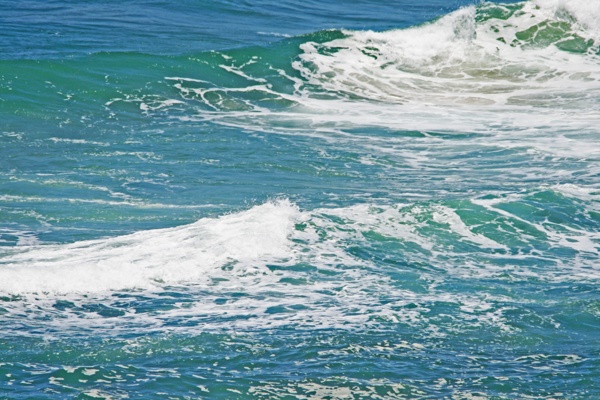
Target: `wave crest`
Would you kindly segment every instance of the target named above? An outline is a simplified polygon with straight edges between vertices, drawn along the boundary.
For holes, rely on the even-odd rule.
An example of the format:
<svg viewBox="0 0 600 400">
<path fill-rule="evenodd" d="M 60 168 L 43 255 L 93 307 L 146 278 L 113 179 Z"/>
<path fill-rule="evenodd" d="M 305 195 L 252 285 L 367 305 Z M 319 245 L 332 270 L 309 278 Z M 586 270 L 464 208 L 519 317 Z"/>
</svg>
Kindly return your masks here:
<svg viewBox="0 0 600 400">
<path fill-rule="evenodd" d="M 95 293 L 112 290 L 151 289 L 177 283 L 206 283 L 214 270 L 240 268 L 242 274 L 258 273 L 265 261 L 286 257 L 291 243 L 288 238 L 300 213 L 297 207 L 287 200 L 262 204 L 243 212 L 226 215 L 219 218 L 206 218 L 192 224 L 179 227 L 139 232 L 126 236 L 82 242 L 65 245 L 38 245 L 12 250 L 13 254 L 3 257 L 0 261 L 0 293 Z"/>
<path fill-rule="evenodd" d="M 597 34 L 588 22 L 596 6 L 585 6 L 583 2 L 565 3 L 539 0 L 509 5 L 483 4 L 460 9 L 428 24 L 408 29 L 381 32 L 365 31 L 345 31 L 346 37 L 325 43 L 309 42 L 301 46 L 303 52 L 295 67 L 309 83 L 310 90 L 318 92 L 322 90 L 351 99 L 363 99 L 402 103 L 425 103 L 437 105 L 474 104 L 483 105 L 574 106 L 581 107 L 581 101 L 587 102 L 591 93 L 600 90 L 600 81 Z"/>
</svg>

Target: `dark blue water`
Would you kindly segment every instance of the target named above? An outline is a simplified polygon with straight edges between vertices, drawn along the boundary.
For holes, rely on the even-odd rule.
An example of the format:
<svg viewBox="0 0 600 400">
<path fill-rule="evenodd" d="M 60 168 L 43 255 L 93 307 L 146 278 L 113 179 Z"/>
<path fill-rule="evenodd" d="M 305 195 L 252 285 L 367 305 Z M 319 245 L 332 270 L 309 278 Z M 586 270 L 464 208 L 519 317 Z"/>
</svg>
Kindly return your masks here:
<svg viewBox="0 0 600 400">
<path fill-rule="evenodd" d="M 136 52 L 173 55 L 267 44 L 279 40 L 283 36 L 297 36 L 325 29 L 370 29 L 381 30 L 406 27 L 424 22 L 472 2 L 466 1 L 430 1 L 420 4 L 404 1 L 385 3 L 370 1 L 360 1 L 326 4 L 314 1 L 299 2 L 245 1 L 240 2 L 218 1 L 186 1 L 175 3 L 164 1 L 120 1 L 98 2 L 56 1 L 1 1 L 0 11 L 3 34 L 0 42 L 2 58 L 9 59 L 23 58 L 27 59 L 62 58 L 101 52 Z"/>
</svg>

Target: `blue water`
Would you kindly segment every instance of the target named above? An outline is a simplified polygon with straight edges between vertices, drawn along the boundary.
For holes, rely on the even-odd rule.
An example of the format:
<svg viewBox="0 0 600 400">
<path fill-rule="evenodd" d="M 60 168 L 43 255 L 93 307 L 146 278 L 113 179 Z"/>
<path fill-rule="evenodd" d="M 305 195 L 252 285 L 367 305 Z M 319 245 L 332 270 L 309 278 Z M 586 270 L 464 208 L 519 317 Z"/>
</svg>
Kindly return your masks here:
<svg viewBox="0 0 600 400">
<path fill-rule="evenodd" d="M 311 1 L 198 2 L 130 1 L 55 1 L 0 2 L 0 398 L 5 399 L 372 399 L 406 398 L 489 399 L 594 399 L 600 397 L 600 128 L 600 5 L 587 1 L 528 0 L 523 2 L 423 1 L 323 3 Z"/>
</svg>

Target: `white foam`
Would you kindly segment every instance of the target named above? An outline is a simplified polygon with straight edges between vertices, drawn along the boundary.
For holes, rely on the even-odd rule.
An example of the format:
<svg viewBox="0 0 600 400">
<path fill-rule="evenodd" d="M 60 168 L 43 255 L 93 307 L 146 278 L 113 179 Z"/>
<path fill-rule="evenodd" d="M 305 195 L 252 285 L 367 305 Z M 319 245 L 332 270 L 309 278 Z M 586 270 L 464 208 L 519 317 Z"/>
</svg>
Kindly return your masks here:
<svg viewBox="0 0 600 400">
<path fill-rule="evenodd" d="M 380 32 L 362 31 L 346 31 L 347 37 L 322 44 L 309 42 L 302 45 L 301 61 L 293 64 L 309 84 L 302 92 L 304 105 L 334 117 L 362 120 L 364 124 L 412 129 L 458 129 L 478 131 L 489 128 L 489 121 L 496 121 L 501 117 L 505 128 L 522 130 L 540 125 L 540 117 L 547 124 L 559 129 L 593 124 L 598 118 L 598 105 L 595 101 L 600 91 L 600 70 L 598 56 L 567 53 L 553 46 L 538 48 L 511 45 L 517 33 L 548 21 L 559 21 L 559 6 L 540 1 L 524 3 L 522 14 L 516 14 L 507 21 L 493 19 L 482 23 L 476 22 L 476 8 L 472 6 L 454 12 L 432 23 L 409 29 Z M 341 97 L 346 101 L 322 101 L 314 96 L 312 86 Z M 577 34 L 586 37 L 595 36 L 586 30 L 578 30 Z M 569 3 L 569 9 L 579 9 L 573 4 Z M 557 111 L 563 108 L 569 109 L 568 113 Z M 574 117 L 571 108 L 579 109 Z M 356 98 L 370 101 L 360 103 Z"/>
<path fill-rule="evenodd" d="M 484 248 L 509 250 L 508 246 L 499 243 L 481 234 L 474 233 L 462 220 L 455 211 L 448 207 L 440 206 L 434 207 L 433 220 L 441 223 L 448 224 L 451 231 L 457 233 L 463 238 Z"/>
<path fill-rule="evenodd" d="M 580 100 L 580 96 L 600 91 L 599 57 L 564 52 L 553 45 L 537 47 L 515 42 L 519 33 L 536 26 L 562 21 L 559 11 L 566 7 L 577 15 L 587 15 L 583 6 L 552 5 L 552 1 L 525 2 L 522 10 L 506 21 L 495 19 L 476 23 L 476 6 L 464 8 L 443 17 L 437 21 L 414 28 L 382 32 L 362 31 L 346 31 L 347 37 L 322 44 L 309 42 L 302 45 L 301 61 L 294 65 L 310 84 L 334 93 L 378 101 L 401 103 L 416 103 L 424 105 L 482 106 L 497 105 L 561 105 L 565 107 Z M 593 41 L 595 35 L 574 22 L 573 33 Z M 499 6 L 482 4 L 482 8 Z"/>
<path fill-rule="evenodd" d="M 407 246 L 412 250 L 403 254 L 409 260 L 436 264 L 437 259 L 457 258 L 463 265 L 443 264 L 442 268 L 466 276 L 478 276 L 481 272 L 495 276 L 504 272 L 491 264 L 483 268 L 471 263 L 471 256 L 454 250 L 455 235 L 465 242 L 479 246 L 482 254 L 491 259 L 497 256 L 519 261 L 524 258 L 546 260 L 553 259 L 535 253 L 508 255 L 510 244 L 474 231 L 479 225 L 467 225 L 453 208 L 439 204 L 410 204 L 391 206 L 365 204 L 335 209 L 319 209 L 304 213 L 288 200 L 260 205 L 239 213 L 201 220 L 193 224 L 180 227 L 142 232 L 120 237 L 60 245 L 38 245 L 34 236 L 21 235 L 20 244 L 26 247 L 6 250 L 0 265 L 0 293 L 16 294 L 33 293 L 100 293 L 109 291 L 139 289 L 160 290 L 166 286 L 178 284 L 207 285 L 217 279 L 228 281 L 228 285 L 244 285 L 259 279 L 258 289 L 272 284 L 282 278 L 265 267 L 270 263 L 285 265 L 309 264 L 338 274 L 338 265 L 345 265 L 344 275 L 361 277 L 362 283 L 354 282 L 347 287 L 357 291 L 363 283 L 373 279 L 384 285 L 387 278 L 378 275 L 364 276 L 366 261 L 348 253 L 345 243 L 363 246 L 371 235 Z M 530 227 L 530 232 L 517 229 L 515 239 L 529 244 L 541 239 L 531 236 L 531 231 L 542 236 L 547 245 L 575 250 L 581 256 L 597 254 L 600 235 L 573 223 L 558 225 L 545 221 L 535 222 L 506 211 L 501 205 L 526 201 L 522 193 L 488 199 L 473 199 L 472 203 L 485 209 L 503 219 L 512 227 L 513 222 Z M 548 270 L 540 279 L 578 279 L 564 275 L 565 271 L 578 271 L 582 267 L 587 270 L 585 280 L 600 272 L 583 259 L 568 265 L 558 264 L 555 270 Z M 584 188 L 578 188 L 577 194 L 589 195 Z M 305 228 L 299 230 L 294 226 L 301 222 Z M 526 276 L 537 272 L 522 271 Z M 574 188 L 566 185 L 567 190 L 572 192 Z"/>
<path fill-rule="evenodd" d="M 261 265 L 265 260 L 287 256 L 289 251 L 288 237 L 293 227 L 293 222 L 299 211 L 291 203 L 284 201 L 257 206 L 245 212 L 223 216 L 217 219 L 204 219 L 193 224 L 181 227 L 143 232 L 121 237 L 83 242 L 68 245 L 34 246 L 1 259 L 0 272 L 0 293 L 94 293 L 112 290 L 158 288 L 165 284 L 205 282 L 209 271 L 229 263 L 240 263 L 249 269 L 254 268 L 253 261 Z"/>
<path fill-rule="evenodd" d="M 556 248 L 560 247 L 573 250 L 582 255 L 590 255 L 595 256 L 600 253 L 600 233 L 577 226 L 572 223 L 553 223 L 547 220 L 539 222 L 529 221 L 501 208 L 501 204 L 520 202 L 524 200 L 524 196 L 519 193 L 501 198 L 489 199 L 474 199 L 473 203 L 482 206 L 495 213 L 526 226 L 530 226 L 534 232 L 543 236 L 550 246 Z M 571 273 L 571 279 L 595 280 L 600 279 L 600 270 L 592 263 L 580 260 L 578 256 L 576 261 L 568 265 L 557 259 L 560 268 L 554 271 L 547 271 L 546 276 L 540 278 L 560 281 L 565 279 L 565 273 Z M 596 193 L 593 189 L 570 185 L 557 185 L 551 188 L 569 196 L 590 201 L 590 193 Z M 521 239 L 529 240 L 529 234 L 520 231 Z M 542 255 L 539 259 L 545 259 Z"/>
<path fill-rule="evenodd" d="M 537 0 L 536 3 L 542 7 L 549 8 L 555 12 L 555 15 L 561 15 L 564 9 L 569 15 L 574 17 L 576 21 L 586 32 L 590 32 L 596 40 L 600 38 L 600 3 L 596 1 L 582 0 Z"/>
<path fill-rule="evenodd" d="M 54 142 L 55 143 L 62 143 L 83 144 L 106 147 L 110 146 L 110 144 L 105 142 L 91 141 L 83 139 L 79 139 L 59 138 L 54 137 L 47 139 Z"/>
<path fill-rule="evenodd" d="M 553 185 L 550 189 L 558 191 L 564 195 L 570 197 L 585 201 L 588 206 L 594 209 L 600 210 L 600 187 L 588 187 L 572 184 L 560 184 L 558 185 Z"/>
<path fill-rule="evenodd" d="M 344 31 L 345 37 L 325 43 L 307 42 L 301 45 L 301 52 L 291 66 L 301 77 L 283 70 L 271 69 L 294 88 L 292 92 L 277 91 L 278 86 L 246 68 L 231 57 L 218 66 L 247 82 L 236 87 L 225 87 L 193 77 L 166 77 L 196 112 L 177 117 L 185 121 L 203 120 L 244 129 L 287 135 L 305 135 L 332 143 L 349 143 L 369 154 L 392 153 L 421 168 L 426 160 L 414 149 L 415 143 L 391 137 L 380 140 L 372 135 L 346 134 L 349 129 L 378 127 L 389 131 L 451 132 L 469 132 L 481 135 L 465 139 L 465 145 L 522 149 L 539 154 L 590 160 L 600 160 L 600 140 L 596 127 L 600 125 L 600 58 L 595 52 L 600 44 L 599 29 L 593 23 L 598 5 L 585 1 L 530 0 L 519 5 L 520 9 L 506 20 L 491 18 L 483 21 L 478 17 L 491 8 L 508 11 L 510 6 L 486 3 L 460 9 L 437 20 L 417 27 L 380 32 L 366 31 Z M 566 30 L 556 43 L 533 45 L 521 35 L 530 29 L 543 30 L 548 24 Z M 574 38 L 595 43 L 586 54 L 561 50 L 557 44 Z M 264 104 L 280 104 L 284 107 L 271 108 Z"/>
<path fill-rule="evenodd" d="M 472 204 L 484 207 L 510 228 L 513 221 L 534 227 L 548 238 L 536 239 L 519 230 L 510 235 L 490 236 L 475 230 L 482 222 L 468 223 L 450 206 L 432 202 L 422 202 L 392 205 L 369 204 L 303 211 L 287 200 L 271 202 L 217 218 L 206 218 L 187 226 L 141 232 L 132 235 L 65 245 L 7 249 L 0 261 L 0 293 L 17 299 L 1 303 L 7 325 L 18 327 L 22 318 L 48 332 L 67 332 L 91 329 L 116 333 L 123 329 L 168 330 L 272 329 L 291 324 L 308 328 L 375 328 L 383 324 L 405 324 L 418 328 L 431 337 L 442 336 L 463 326 L 488 326 L 505 331 L 513 330 L 504 314 L 527 300 L 494 294 L 484 290 L 475 294 L 449 291 L 441 284 L 447 279 L 472 280 L 491 279 L 511 282 L 530 279 L 549 282 L 598 282 L 600 270 L 590 262 L 589 253 L 600 238 L 596 233 L 574 225 L 569 231 L 554 229 L 554 225 L 529 221 L 502 209 L 502 203 L 525 201 L 523 193 L 489 200 L 473 200 Z M 558 257 L 537 252 L 511 254 L 507 249 L 514 239 L 536 246 L 536 241 L 577 252 L 568 264 Z M 444 322 L 431 310 L 439 301 L 454 309 L 450 322 Z M 169 306 L 156 311 L 123 306 L 130 303 L 164 304 L 165 299 Z M 102 316 L 101 307 L 119 312 L 119 318 Z M 380 246 L 389 261 L 378 260 Z M 407 282 L 398 281 L 398 275 L 406 274 Z M 457 246 L 457 236 L 467 247 Z M 187 321 L 181 327 L 173 321 Z M 66 304 L 56 309 L 57 301 Z M 181 293 L 172 298 L 170 292 Z"/>
</svg>

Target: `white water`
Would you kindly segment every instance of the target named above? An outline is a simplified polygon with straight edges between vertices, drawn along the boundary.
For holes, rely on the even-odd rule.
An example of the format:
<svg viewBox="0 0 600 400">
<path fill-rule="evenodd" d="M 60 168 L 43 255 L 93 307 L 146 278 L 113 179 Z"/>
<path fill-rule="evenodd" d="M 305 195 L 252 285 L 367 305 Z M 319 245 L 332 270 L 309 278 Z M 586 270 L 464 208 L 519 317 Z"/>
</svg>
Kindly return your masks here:
<svg viewBox="0 0 600 400">
<path fill-rule="evenodd" d="M 478 23 L 476 6 L 461 9 L 429 24 L 409 29 L 382 32 L 362 31 L 348 31 L 345 38 L 322 44 L 309 42 L 302 45 L 301 61 L 294 65 L 310 84 L 342 96 L 391 103 L 415 103 L 434 106 L 490 106 L 494 105 L 563 108 L 578 108 L 593 96 L 597 101 L 600 88 L 600 58 L 594 54 L 579 54 L 561 50 L 556 46 L 576 36 L 595 43 L 592 48 L 596 50 L 600 37 L 598 23 L 588 27 L 590 20 L 600 18 L 597 6 L 588 6 L 589 2 L 568 2 L 529 1 L 508 20 L 493 19 Z M 543 31 L 551 31 L 547 24 L 560 24 L 567 27 L 561 38 L 549 42 L 541 39 Z M 518 39 L 519 33 L 538 26 L 537 40 Z M 500 6 L 484 4 L 478 7 L 483 10 Z"/>
<path fill-rule="evenodd" d="M 349 142 L 369 153 L 374 145 L 378 150 L 393 151 L 390 145 L 380 146 L 371 136 L 363 140 L 358 134 L 344 135 L 344 130 L 375 127 L 393 131 L 448 132 L 469 132 L 483 135 L 469 139 L 473 145 L 509 148 L 528 148 L 532 151 L 554 156 L 594 160 L 600 159 L 600 140 L 596 128 L 600 123 L 600 57 L 597 53 L 600 42 L 600 15 L 598 3 L 581 1 L 534 0 L 526 2 L 508 19 L 477 20 L 490 9 L 509 13 L 508 6 L 486 3 L 461 9 L 430 23 L 407 29 L 384 31 L 344 31 L 346 37 L 325 43 L 307 42 L 301 45 L 299 56 L 291 65 L 302 77 L 294 77 L 282 70 L 273 70 L 292 82 L 295 89 L 293 93 L 278 92 L 273 85 L 245 70 L 246 64 L 239 64 L 226 55 L 220 68 L 247 79 L 247 87 L 222 87 L 195 77 L 168 77 L 183 99 L 206 106 L 198 109 L 196 114 L 178 118 L 205 120 L 254 131 L 307 136 L 332 141 Z M 572 40 L 588 43 L 590 49 L 584 53 L 569 52 L 559 47 Z M 257 103 L 259 97 L 294 106 L 274 110 Z M 530 29 L 537 29 L 533 39 L 521 36 Z M 552 30 L 564 30 L 548 43 Z"/>
<path fill-rule="evenodd" d="M 257 273 L 260 265 L 269 260 L 285 257 L 289 254 L 289 236 L 293 228 L 294 219 L 299 215 L 298 209 L 288 202 L 265 204 L 237 214 L 226 215 L 217 219 L 204 219 L 193 224 L 180 227 L 140 232 L 125 236 L 63 245 L 41 245 L 11 250 L 11 254 L 0 259 L 0 293 L 95 293 L 110 290 L 135 289 L 150 289 L 185 282 L 206 282 L 212 270 L 230 263 L 241 263 L 248 273 Z"/>
<path fill-rule="evenodd" d="M 237 213 L 175 228 L 141 232 L 128 236 L 64 245 L 41 245 L 23 240 L 24 248 L 6 250 L 0 261 L 0 294 L 21 295 L 28 301 L 3 305 L 9 314 L 50 313 L 56 298 L 66 298 L 78 304 L 89 298 L 111 306 L 110 294 L 121 291 L 141 292 L 150 297 L 172 286 L 202 290 L 204 294 L 194 302 L 157 315 L 126 315 L 126 319 L 158 328 L 171 317 L 204 318 L 226 315 L 241 317 L 234 322 L 214 320 L 202 326 L 271 327 L 291 323 L 324 327 L 361 326 L 377 319 L 406 323 L 426 329 L 437 329 L 426 314 L 429 303 L 446 302 L 465 311 L 454 318 L 505 328 L 502 314 L 509 306 L 490 305 L 495 301 L 507 305 L 516 299 L 455 293 L 435 288 L 446 279 L 495 279 L 501 282 L 533 279 L 542 282 L 598 282 L 600 271 L 594 262 L 600 241 L 599 233 L 576 226 L 562 227 L 546 222 L 530 221 L 503 209 L 502 204 L 525 201 L 522 192 L 493 199 L 471 199 L 471 203 L 515 225 L 523 224 L 546 239 L 551 249 L 563 249 L 576 254 L 566 262 L 536 249 L 536 238 L 517 230 L 507 237 L 534 249 L 508 254 L 513 245 L 486 234 L 462 220 L 457 210 L 442 204 L 367 205 L 303 211 L 288 201 L 268 203 Z M 477 24 L 475 8 L 462 9 L 433 23 L 411 29 L 382 32 L 346 32 L 347 37 L 324 44 L 305 43 L 295 67 L 302 75 L 294 93 L 278 93 L 261 77 L 252 77 L 242 66 L 221 68 L 248 80 L 248 88 L 211 88 L 219 100 L 211 103 L 205 89 L 185 87 L 196 78 L 170 78 L 185 100 L 204 101 L 212 112 L 199 111 L 196 117 L 259 131 L 309 136 L 364 152 L 366 163 L 377 159 L 365 156 L 400 155 L 416 170 L 429 163 L 434 153 L 454 148 L 456 144 L 432 137 L 420 138 L 420 152 L 406 145 L 406 140 L 343 132 L 348 128 L 376 126 L 394 130 L 477 132 L 481 135 L 463 139 L 461 145 L 517 147 L 564 157 L 599 159 L 600 140 L 596 128 L 600 122 L 600 65 L 597 55 L 568 53 L 552 45 L 541 48 L 509 45 L 517 33 L 548 20 L 561 21 L 567 12 L 577 20 L 570 25 L 578 35 L 597 41 L 593 3 L 539 1 L 526 3 L 523 14 L 510 20 L 495 33 L 491 22 Z M 367 236 L 374 234 L 406 250 L 393 253 L 408 265 L 420 267 L 397 271 L 416 277 L 419 290 L 402 287 L 372 262 L 351 254 L 349 247 L 371 246 Z M 227 96 L 241 96 L 252 91 L 295 103 L 295 107 L 279 112 L 255 105 L 249 98 L 229 103 Z M 588 203 L 597 196 L 595 189 L 564 185 L 551 189 Z M 74 313 L 46 323 L 86 326 L 104 323 L 102 319 Z M 139 108 L 148 113 L 181 106 L 180 100 L 158 99 Z M 245 298 L 216 305 L 215 301 L 236 291 L 245 292 Z M 373 300 L 382 293 L 394 300 L 385 304 Z M 472 252 L 457 251 L 453 245 L 471 245 Z M 490 311 L 475 317 L 469 314 L 473 309 Z M 290 312 L 267 313 L 274 306 Z M 413 302 L 417 308 L 397 310 Z M 307 225 L 302 231 L 295 228 L 296 223 Z M 496 263 L 494 257 L 515 263 Z M 561 173 L 545 169 L 544 174 Z M 593 174 L 598 167 L 588 166 Z"/>
<path fill-rule="evenodd" d="M 17 297 L 19 301 L 3 302 L 0 309 L 8 326 L 18 329 L 20 318 L 25 314 L 51 331 L 130 329 L 133 324 L 148 329 L 169 329 L 169 321 L 186 319 L 185 330 L 258 329 L 294 324 L 305 327 L 338 328 L 377 326 L 382 323 L 402 323 L 417 327 L 430 335 L 443 335 L 440 330 L 453 331 L 465 321 L 509 331 L 503 314 L 526 299 L 495 294 L 485 290 L 477 294 L 463 292 L 461 288 L 484 278 L 500 285 L 530 281 L 553 283 L 591 283 L 600 281 L 600 270 L 595 263 L 600 235 L 572 222 L 561 226 L 550 222 L 531 220 L 505 210 L 507 205 L 528 202 L 526 194 L 516 193 L 506 196 L 471 200 L 469 207 L 479 207 L 496 216 L 491 220 L 493 236 L 480 230 L 486 223 L 482 213 L 468 223 L 457 209 L 433 201 L 392 205 L 363 204 L 350 207 L 301 211 L 287 200 L 271 202 L 217 218 L 207 218 L 186 226 L 141 232 L 126 236 L 64 245 L 35 245 L 11 250 L 0 259 L 0 294 Z M 127 306 L 125 315 L 112 319 L 86 310 L 86 304 L 99 304 L 110 309 L 120 309 L 120 303 L 148 301 L 168 299 L 173 288 L 184 297 L 169 308 L 158 313 L 139 311 Z M 595 190 L 571 185 L 543 188 L 584 203 L 598 194 Z M 353 248 L 371 252 L 378 246 L 383 246 L 386 257 L 399 263 L 393 267 L 352 253 Z M 450 325 L 426 311 L 439 301 L 457 309 Z M 573 257 L 556 256 L 543 250 L 547 246 L 575 253 Z M 67 301 L 71 306 L 59 312 L 55 309 L 56 301 Z M 446 281 L 459 291 L 443 289 Z"/>
</svg>

